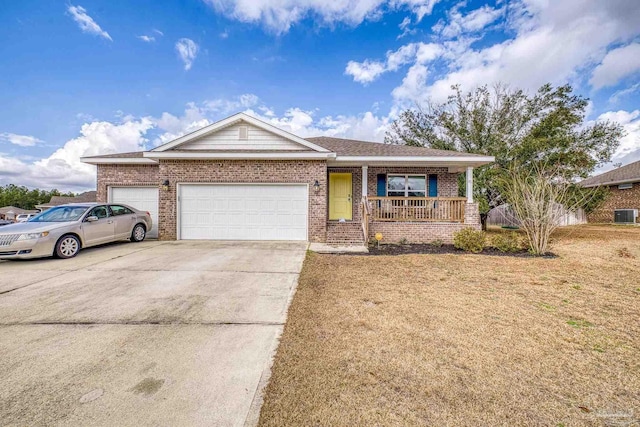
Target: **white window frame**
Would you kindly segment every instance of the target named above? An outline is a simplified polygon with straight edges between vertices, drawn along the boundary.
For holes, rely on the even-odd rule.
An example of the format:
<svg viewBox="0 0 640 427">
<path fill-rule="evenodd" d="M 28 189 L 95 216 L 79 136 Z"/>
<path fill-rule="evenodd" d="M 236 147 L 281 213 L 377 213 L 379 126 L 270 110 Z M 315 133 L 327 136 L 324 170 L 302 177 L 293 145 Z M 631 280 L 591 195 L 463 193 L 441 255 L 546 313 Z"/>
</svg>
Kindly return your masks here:
<svg viewBox="0 0 640 427">
<path fill-rule="evenodd" d="M 428 193 L 428 186 L 427 175 L 423 174 L 387 174 L 386 186 L 386 194 L 389 198 L 389 177 L 404 177 L 405 181 L 404 190 L 404 196 L 398 196 L 408 198 L 408 191 L 409 193 L 408 185 L 408 181 L 409 177 L 422 177 L 425 181 L 425 190 L 410 190 L 413 192 L 423 192 L 425 196 L 421 196 L 426 198 Z M 390 190 L 395 192 L 399 192 L 401 190 Z M 397 196 L 390 196 L 393 197 L 399 197 Z"/>
</svg>

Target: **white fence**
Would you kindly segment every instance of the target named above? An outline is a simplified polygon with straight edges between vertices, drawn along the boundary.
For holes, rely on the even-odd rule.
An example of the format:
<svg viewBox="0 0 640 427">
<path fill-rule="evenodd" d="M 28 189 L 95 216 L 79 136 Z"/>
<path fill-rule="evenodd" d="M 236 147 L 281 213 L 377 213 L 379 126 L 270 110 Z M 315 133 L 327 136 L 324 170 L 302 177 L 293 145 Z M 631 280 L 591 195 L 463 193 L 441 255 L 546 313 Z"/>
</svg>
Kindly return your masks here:
<svg viewBox="0 0 640 427">
<path fill-rule="evenodd" d="M 489 211 L 487 219 L 487 226 L 501 226 L 518 227 L 520 222 L 509 205 L 504 204 Z M 561 205 L 557 205 L 560 212 L 557 225 L 564 226 L 583 224 L 587 224 L 587 216 L 583 209 L 579 209 L 576 211 L 570 211 Z"/>
</svg>

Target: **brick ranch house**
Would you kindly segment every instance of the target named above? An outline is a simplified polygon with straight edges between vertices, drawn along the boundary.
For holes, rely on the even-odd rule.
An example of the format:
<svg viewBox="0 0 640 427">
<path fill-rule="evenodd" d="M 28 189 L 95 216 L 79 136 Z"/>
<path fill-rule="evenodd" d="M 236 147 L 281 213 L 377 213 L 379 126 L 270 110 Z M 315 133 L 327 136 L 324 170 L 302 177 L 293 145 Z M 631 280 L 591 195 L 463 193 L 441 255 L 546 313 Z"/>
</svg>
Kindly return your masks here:
<svg viewBox="0 0 640 427">
<path fill-rule="evenodd" d="M 596 187 L 603 186 L 607 188 L 609 193 L 603 204 L 586 216 L 589 223 L 636 223 L 640 222 L 640 218 L 638 214 L 640 211 L 640 160 L 602 174 L 584 180 L 580 184 L 585 187 Z"/>
<path fill-rule="evenodd" d="M 492 157 L 450 151 L 323 137 L 303 139 L 243 113 L 239 113 L 149 151 L 85 157 L 81 161 L 97 166 L 97 201 L 128 204 L 151 213 L 155 224 L 148 236 L 165 240 L 198 239 L 233 240 L 297 240 L 335 244 L 361 244 L 379 232 L 383 234 L 383 242 L 395 242 L 405 239 L 410 242 L 452 241 L 453 233 L 465 227 L 480 228 L 478 205 L 473 199 L 473 168 L 493 162 Z M 467 197 L 458 197 L 458 176 L 466 172 Z"/>
</svg>

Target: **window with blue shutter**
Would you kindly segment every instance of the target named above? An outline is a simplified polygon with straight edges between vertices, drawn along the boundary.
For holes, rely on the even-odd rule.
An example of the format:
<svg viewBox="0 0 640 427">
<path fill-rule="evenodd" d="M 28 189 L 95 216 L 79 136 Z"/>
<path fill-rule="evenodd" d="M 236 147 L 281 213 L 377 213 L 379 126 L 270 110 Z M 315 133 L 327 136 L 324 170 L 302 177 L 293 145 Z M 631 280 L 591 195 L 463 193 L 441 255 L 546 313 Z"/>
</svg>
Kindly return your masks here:
<svg viewBox="0 0 640 427">
<path fill-rule="evenodd" d="M 377 177 L 377 193 L 376 193 L 378 197 L 385 197 L 386 195 L 386 174 L 378 174 Z"/>
<path fill-rule="evenodd" d="M 437 176 L 436 174 L 433 174 L 429 175 L 429 182 L 428 187 L 429 197 L 437 197 L 438 195 L 437 182 Z"/>
</svg>

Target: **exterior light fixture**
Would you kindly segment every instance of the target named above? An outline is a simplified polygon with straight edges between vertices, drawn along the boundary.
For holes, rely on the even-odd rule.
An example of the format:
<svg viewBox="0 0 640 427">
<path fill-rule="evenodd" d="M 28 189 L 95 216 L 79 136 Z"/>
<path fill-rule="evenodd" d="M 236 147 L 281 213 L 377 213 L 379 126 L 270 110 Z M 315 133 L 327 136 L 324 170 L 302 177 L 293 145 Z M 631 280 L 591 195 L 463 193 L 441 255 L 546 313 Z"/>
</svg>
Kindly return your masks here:
<svg viewBox="0 0 640 427">
<path fill-rule="evenodd" d="M 161 185 L 162 190 L 164 191 L 168 191 L 169 189 L 169 184 L 170 186 L 169 180 L 164 180 Z"/>
<path fill-rule="evenodd" d="M 313 183 L 313 188 L 316 193 L 320 190 L 320 184 L 318 180 L 315 180 L 314 185 Z"/>
</svg>

